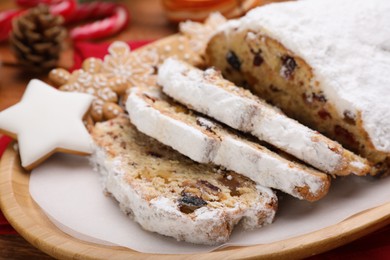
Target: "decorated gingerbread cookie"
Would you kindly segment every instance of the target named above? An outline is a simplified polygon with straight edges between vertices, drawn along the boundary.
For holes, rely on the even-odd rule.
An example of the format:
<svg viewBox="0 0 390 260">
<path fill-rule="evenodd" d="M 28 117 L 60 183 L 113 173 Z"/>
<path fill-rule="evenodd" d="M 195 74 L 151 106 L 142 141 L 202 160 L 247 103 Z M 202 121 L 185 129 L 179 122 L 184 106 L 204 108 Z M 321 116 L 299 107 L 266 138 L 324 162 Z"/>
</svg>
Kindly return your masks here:
<svg viewBox="0 0 390 260">
<path fill-rule="evenodd" d="M 154 85 L 157 72 L 159 66 L 167 57 L 173 57 L 184 60 L 193 64 L 199 64 L 201 61 L 197 54 L 193 52 L 187 37 L 175 35 L 174 37 L 169 37 L 161 41 L 157 44 L 146 46 L 136 51 L 131 51 L 129 46 L 126 43 L 118 41 L 112 43 L 108 49 L 108 53 L 104 58 L 102 71 L 110 78 L 119 78 L 128 81 L 128 87 L 137 86 L 143 86 Z"/>
<path fill-rule="evenodd" d="M 63 91 L 87 93 L 95 96 L 92 106 L 90 114 L 94 122 L 97 122 L 113 118 L 123 112 L 123 110 L 118 104 L 119 96 L 124 93 L 127 87 L 127 82 L 123 80 L 123 78 L 114 76 L 110 77 L 103 70 L 103 63 L 100 59 L 92 58 L 88 58 L 82 63 L 82 68 L 71 73 L 63 69 L 55 69 L 50 72 L 49 77 L 54 84 L 61 87 L 59 89 Z"/>
<path fill-rule="evenodd" d="M 80 154 L 89 154 L 92 150 L 92 141 L 90 136 L 82 121 L 92 102 L 93 96 L 81 93 L 71 93 L 60 91 L 39 80 L 31 80 L 20 102 L 1 112 L 0 113 L 0 131 L 13 137 L 18 140 L 20 154 L 22 166 L 28 170 L 33 168 L 55 152 L 62 152 Z"/>
<path fill-rule="evenodd" d="M 188 21 L 180 23 L 179 28 L 181 33 L 186 37 L 193 52 L 203 57 L 204 55 L 207 43 L 215 31 L 216 31 L 217 27 L 223 24 L 227 21 L 225 17 L 219 13 L 212 13 L 205 21 L 204 23 L 196 22 L 192 21 Z"/>
<path fill-rule="evenodd" d="M 198 53 L 194 52 L 188 37 L 181 35 L 175 35 L 162 40 L 157 44 L 146 46 L 136 51 L 131 51 L 129 46 L 126 43 L 118 41 L 112 43 L 108 49 L 108 53 L 104 58 L 102 71 L 107 74 L 109 78 L 119 78 L 128 81 L 128 87 L 137 86 L 146 86 L 154 84 L 157 71 L 159 66 L 166 58 L 173 57 L 183 60 L 195 65 L 199 65 L 204 63 Z"/>
<path fill-rule="evenodd" d="M 185 22 L 180 25 L 181 33 L 164 39 L 155 44 L 143 47 L 136 51 L 132 51 L 127 43 L 118 41 L 111 44 L 108 49 L 108 54 L 104 57 L 103 61 L 95 58 L 88 58 L 82 63 L 82 68 L 71 73 L 63 69 L 55 69 L 50 72 L 49 77 L 51 81 L 63 91 L 88 93 L 95 96 L 90 113 L 90 123 L 111 119 L 124 112 L 120 104 L 122 98 L 125 98 L 126 91 L 133 86 L 145 86 L 154 85 L 159 65 L 167 58 L 172 57 L 183 60 L 196 66 L 200 66 L 204 65 L 204 60 L 203 56 L 207 42 L 215 28 L 227 20 L 220 14 L 214 14 L 207 19 L 205 23 L 191 22 Z"/>
<path fill-rule="evenodd" d="M 159 55 L 155 49 L 148 51 L 131 52 L 130 47 L 125 42 L 117 41 L 109 46 L 108 53 L 104 58 L 102 71 L 111 79 L 119 79 L 128 83 L 128 87 L 144 85 L 143 86 L 153 83 L 152 81 L 156 74 L 155 71 L 159 62 Z"/>
</svg>

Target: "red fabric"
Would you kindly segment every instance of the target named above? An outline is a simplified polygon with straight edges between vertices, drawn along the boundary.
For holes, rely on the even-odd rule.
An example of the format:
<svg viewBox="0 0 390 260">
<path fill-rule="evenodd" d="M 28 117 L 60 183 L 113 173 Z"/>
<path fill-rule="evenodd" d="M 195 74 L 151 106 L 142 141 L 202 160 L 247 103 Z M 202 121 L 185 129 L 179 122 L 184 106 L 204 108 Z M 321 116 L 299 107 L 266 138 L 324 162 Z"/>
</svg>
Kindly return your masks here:
<svg viewBox="0 0 390 260">
<path fill-rule="evenodd" d="M 390 225 L 388 225 L 383 228 L 346 245 L 324 253 L 319 255 L 308 258 L 310 260 L 320 260 L 327 259 L 331 260 L 360 259 L 390 259 Z"/>
<path fill-rule="evenodd" d="M 352 259 L 356 260 L 372 258 L 373 259 L 390 259 L 390 225 L 389 225 L 371 234 L 346 245 L 319 255 L 307 258 L 311 260 L 332 259 Z M 97 44 L 85 42 L 77 42 L 74 46 L 75 51 L 74 60 L 75 61 L 73 70 L 80 68 L 82 61 L 89 57 L 103 58 L 107 51 L 109 44 Z M 0 211 L 0 234 L 9 234 L 16 233 L 8 223 Z M 0 138 L 0 157 L 11 139 L 4 136 Z M 129 43 L 131 49 L 135 49 L 152 41 L 138 41 Z"/>
<path fill-rule="evenodd" d="M 81 42 L 75 42 L 74 45 L 74 65 L 71 69 L 71 72 L 72 71 L 81 67 L 82 61 L 86 59 L 86 58 L 93 57 L 102 59 L 107 53 L 107 50 L 110 44 L 111 43 L 97 44 L 88 42 L 84 42 L 80 41 Z M 151 42 L 151 40 L 144 40 L 140 41 L 136 41 L 128 42 L 129 46 L 130 46 L 131 50 L 133 50 L 146 44 Z"/>
<path fill-rule="evenodd" d="M 16 232 L 8 222 L 0 210 L 0 234 L 16 234 Z M 12 139 L 10 137 L 6 136 L 2 136 L 1 138 L 0 136 L 0 158 Z"/>
</svg>

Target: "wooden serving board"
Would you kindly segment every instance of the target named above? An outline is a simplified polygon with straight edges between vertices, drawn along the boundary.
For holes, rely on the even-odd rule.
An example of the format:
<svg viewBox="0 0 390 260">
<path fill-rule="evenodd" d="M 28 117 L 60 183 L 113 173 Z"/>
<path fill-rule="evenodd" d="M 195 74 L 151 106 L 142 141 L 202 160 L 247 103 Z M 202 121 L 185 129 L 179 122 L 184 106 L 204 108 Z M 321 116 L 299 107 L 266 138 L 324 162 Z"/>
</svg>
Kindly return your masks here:
<svg viewBox="0 0 390 260">
<path fill-rule="evenodd" d="M 29 185 L 30 173 L 25 171 L 20 165 L 19 156 L 11 144 L 3 154 L 0 164 L 0 206 L 5 216 L 18 233 L 34 246 L 55 258 L 66 259 L 160 259 L 181 259 L 181 258 L 198 260 L 205 259 L 228 259 L 251 258 L 262 259 L 301 258 L 321 253 L 352 241 L 383 227 L 390 224 L 390 203 L 359 213 L 339 223 L 311 233 L 272 243 L 245 247 L 229 247 L 208 253 L 184 255 L 168 255 L 148 254 L 137 252 L 128 248 L 107 246 L 85 242 L 65 234 L 54 225 L 31 197 L 29 191 Z M 135 51 L 141 51 L 153 47 L 160 48 L 167 44 L 178 48 L 178 35 L 164 39 Z M 198 59 L 191 54 L 191 63 L 196 63 Z"/>
<path fill-rule="evenodd" d="M 37 204 L 32 199 L 29 192 L 29 182 L 30 174 L 21 168 L 18 154 L 14 150 L 11 144 L 4 153 L 0 165 L 0 205 L 3 213 L 17 232 L 33 245 L 53 257 L 63 259 L 120 259 L 127 258 L 146 259 L 178 259 L 182 258 L 198 260 L 203 259 L 228 259 L 251 258 L 262 259 L 301 258 L 320 253 L 345 244 L 387 225 L 390 224 L 390 203 L 359 213 L 340 223 L 308 234 L 272 243 L 246 247 L 231 247 L 208 253 L 185 255 L 161 255 L 140 253 L 127 248 L 107 246 L 84 242 L 68 235 L 59 230 L 47 217 Z"/>
</svg>

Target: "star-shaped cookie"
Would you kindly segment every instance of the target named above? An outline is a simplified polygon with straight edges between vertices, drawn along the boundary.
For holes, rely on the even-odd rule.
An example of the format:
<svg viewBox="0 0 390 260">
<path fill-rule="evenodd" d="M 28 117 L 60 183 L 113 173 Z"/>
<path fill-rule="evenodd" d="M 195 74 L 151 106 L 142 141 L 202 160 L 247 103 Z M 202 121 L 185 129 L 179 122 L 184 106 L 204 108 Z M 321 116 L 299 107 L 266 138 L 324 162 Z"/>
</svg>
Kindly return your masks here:
<svg viewBox="0 0 390 260">
<path fill-rule="evenodd" d="M 18 139 L 19 149 L 22 165 L 26 169 L 31 169 L 40 163 L 55 152 L 63 152 L 79 154 L 89 154 L 92 150 L 92 140 L 82 120 L 89 108 L 94 97 L 88 94 L 64 92 L 56 89 L 39 80 L 31 80 L 20 102 L 8 108 L 0 113 L 0 131 L 10 135 Z"/>
</svg>

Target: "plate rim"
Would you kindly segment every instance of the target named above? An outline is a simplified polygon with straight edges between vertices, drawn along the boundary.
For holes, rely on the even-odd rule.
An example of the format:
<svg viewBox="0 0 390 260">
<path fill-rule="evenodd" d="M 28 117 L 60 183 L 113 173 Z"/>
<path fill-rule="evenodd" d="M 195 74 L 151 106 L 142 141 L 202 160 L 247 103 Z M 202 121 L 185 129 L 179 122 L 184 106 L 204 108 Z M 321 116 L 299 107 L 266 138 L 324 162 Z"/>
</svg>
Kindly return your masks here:
<svg viewBox="0 0 390 260">
<path fill-rule="evenodd" d="M 79 258 L 88 259 L 112 259 L 124 257 L 132 257 L 154 259 L 176 259 L 180 258 L 193 259 L 208 259 L 212 258 L 219 259 L 235 259 L 239 258 L 254 259 L 265 258 L 269 259 L 276 258 L 298 258 L 307 257 L 327 251 L 350 242 L 390 224 L 390 202 L 358 213 L 341 222 L 310 233 L 271 243 L 244 247 L 231 247 L 223 248 L 213 252 L 196 254 L 151 254 L 138 252 L 127 248 L 116 246 L 106 246 L 83 241 L 73 237 L 59 230 L 32 199 L 28 190 L 30 173 L 21 168 L 18 154 L 10 143 L 4 153 L 0 162 L 0 206 L 4 215 L 17 232 L 30 243 L 44 252 L 56 258 L 69 259 Z"/>
</svg>

